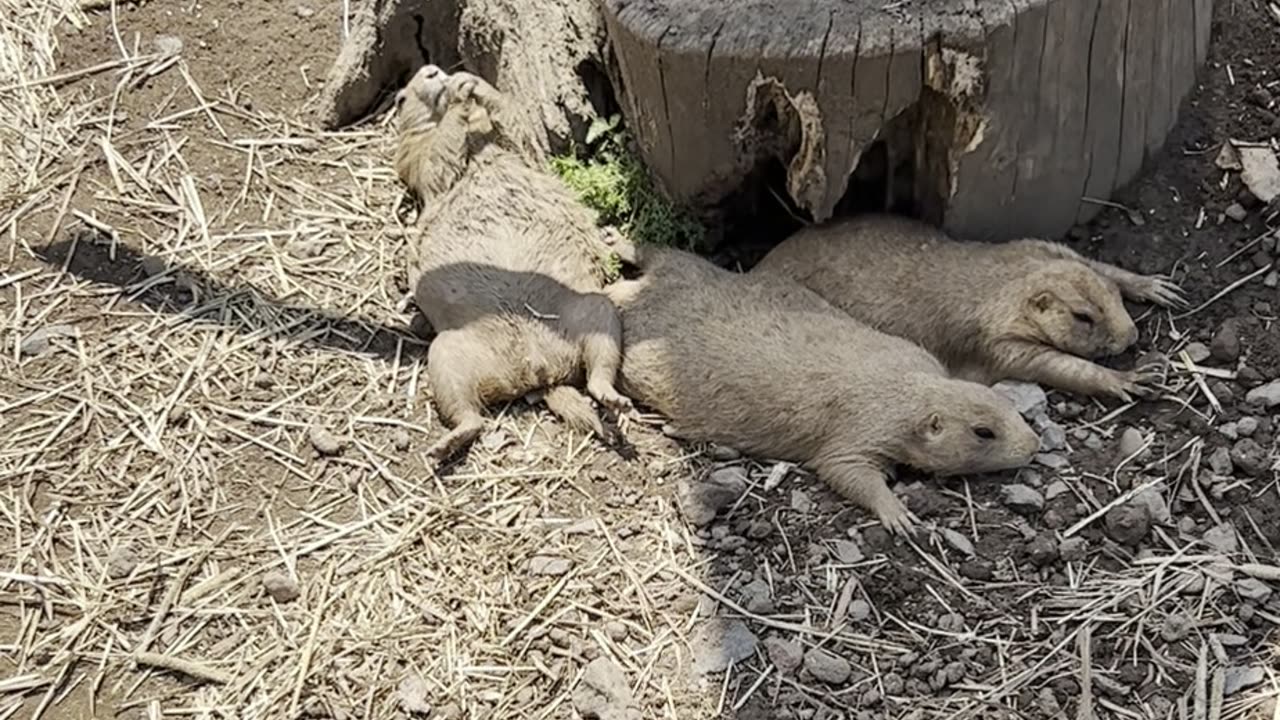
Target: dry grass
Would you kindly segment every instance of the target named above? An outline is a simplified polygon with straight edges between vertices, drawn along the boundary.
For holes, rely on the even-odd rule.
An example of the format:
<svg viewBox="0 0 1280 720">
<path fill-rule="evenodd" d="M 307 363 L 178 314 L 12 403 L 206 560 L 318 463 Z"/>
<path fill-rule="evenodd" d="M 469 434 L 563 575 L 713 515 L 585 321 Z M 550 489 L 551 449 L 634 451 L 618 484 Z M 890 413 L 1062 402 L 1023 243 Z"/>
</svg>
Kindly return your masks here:
<svg viewBox="0 0 1280 720">
<path fill-rule="evenodd" d="M 111 78 L 112 93 L 90 98 L 74 83 L 83 69 L 56 66 L 53 27 L 83 21 L 74 3 L 0 0 L 0 110 L 4 202 L 0 210 L 0 529 L 0 717 L 68 717 L 106 707 L 128 717 L 393 718 L 422 698 L 440 717 L 567 718 L 588 660 L 604 656 L 621 668 L 644 718 L 701 718 L 757 707 L 808 707 L 812 717 L 1040 718 L 1043 689 L 1066 678 L 1083 684 L 1080 718 L 1254 718 L 1279 685 L 1269 668 L 1260 694 L 1223 699 L 1227 666 L 1275 667 L 1267 647 L 1235 647 L 1233 636 L 1256 637 L 1234 613 L 1242 577 L 1275 573 L 1251 529 L 1240 528 L 1242 551 L 1229 559 L 1161 529 L 1161 551 L 1139 560 L 1115 548 L 1066 567 L 1067 582 L 1049 585 L 1006 566 L 993 584 L 961 580 L 957 552 L 934 535 L 921 536 L 902 556 L 848 562 L 831 553 L 827 511 L 779 507 L 782 495 L 814 484 L 771 464 L 747 464 L 750 486 L 722 526 L 733 531 L 752 517 L 772 524 L 768 540 L 733 550 L 723 533 L 690 530 L 674 510 L 669 487 L 704 473 L 708 459 L 661 436 L 643 418 L 626 428 L 639 456 L 625 460 L 520 405 L 505 409 L 463 464 L 437 475 L 419 454 L 440 430 L 424 392 L 419 342 L 401 329 L 403 197 L 390 169 L 386 126 L 324 134 L 285 117 L 243 109 L 229 89 L 201 87 L 181 57 L 160 57 L 118 31 L 120 56 L 88 69 Z M 775 668 L 762 644 L 723 675 L 694 677 L 701 615 L 743 618 L 754 632 L 837 653 L 853 663 L 854 679 L 838 687 Z M 1191 676 L 1182 707 L 1157 708 L 1115 689 L 1121 664 L 1144 662 L 1164 687 Z M 877 606 L 869 589 L 893 563 L 910 564 L 930 601 L 928 609 Z M 1198 445 L 1142 468 L 1170 488 L 1197 491 Z M 117 107 L 142 78 L 173 77 L 178 89 L 126 125 Z M 741 591 L 752 580 L 765 583 L 784 612 L 749 613 Z M 1185 358 L 1170 391 L 1185 398 L 1206 391 L 1203 371 Z M 58 326 L 45 352 L 25 354 L 32 332 Z M 1077 495 L 1101 516 L 1082 476 L 1067 477 Z M 341 441 L 337 455 L 317 452 L 318 429 Z M 235 159 L 236 173 L 210 173 L 213 156 Z"/>
</svg>

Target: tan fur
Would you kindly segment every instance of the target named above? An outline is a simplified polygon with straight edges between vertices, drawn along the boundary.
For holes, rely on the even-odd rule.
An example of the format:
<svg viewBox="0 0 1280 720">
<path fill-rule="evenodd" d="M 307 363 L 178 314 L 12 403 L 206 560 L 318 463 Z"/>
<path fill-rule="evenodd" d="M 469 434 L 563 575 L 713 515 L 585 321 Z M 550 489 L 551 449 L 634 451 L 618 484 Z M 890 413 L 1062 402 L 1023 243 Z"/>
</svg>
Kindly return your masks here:
<svg viewBox="0 0 1280 720">
<path fill-rule="evenodd" d="M 783 242 L 753 269 L 752 274 L 782 276 L 800 282 L 846 312 L 880 330 L 915 341 L 938 356 L 955 375 L 987 383 L 1009 378 L 1038 382 L 1082 394 L 1106 394 L 1128 400 L 1131 393 L 1143 392 L 1155 375 L 1145 368 L 1127 372 L 1108 369 L 1086 359 L 1121 352 L 1137 339 L 1137 329 L 1124 306 L 1122 296 L 1168 304 L 1183 302 L 1177 286 L 1163 279 L 1136 274 L 1080 256 L 1065 246 L 1030 239 L 1000 244 L 962 243 L 925 224 L 904 218 L 872 215 L 800 231 Z"/>
<path fill-rule="evenodd" d="M 647 247 L 641 260 L 643 277 L 619 282 L 605 290 L 621 310 L 626 333 L 621 382 L 625 393 L 667 416 L 683 438 L 726 444 L 752 454 L 804 463 L 841 494 L 875 514 L 887 528 L 900 533 L 913 525 L 910 514 L 889 488 L 885 478 L 897 462 L 942 475 L 985 472 L 1024 465 L 1038 449 L 1038 439 L 1007 400 L 984 385 L 948 378 L 941 363 L 916 344 L 868 328 L 802 287 L 788 281 L 728 272 L 690 253 Z M 985 439 L 976 434 L 980 427 L 994 436 Z"/>
<path fill-rule="evenodd" d="M 409 249 L 415 301 L 437 334 L 428 351 L 428 376 L 435 400 L 452 431 L 428 451 L 443 459 L 470 443 L 483 429 L 483 408 L 545 387 L 547 407 L 572 426 L 603 435 L 603 429 L 585 397 L 571 386 L 585 382 L 588 394 L 617 412 L 630 403 L 613 388 L 620 360 L 621 328 L 616 309 L 600 291 L 605 281 L 604 260 L 611 248 L 590 214 L 527 147 L 528 130 L 511 121 L 504 98 L 484 80 L 467 73 L 448 74 L 431 65 L 419 71 L 401 95 L 401 132 L 396 157 L 397 173 L 425 202 L 419 221 L 421 235 Z"/>
</svg>

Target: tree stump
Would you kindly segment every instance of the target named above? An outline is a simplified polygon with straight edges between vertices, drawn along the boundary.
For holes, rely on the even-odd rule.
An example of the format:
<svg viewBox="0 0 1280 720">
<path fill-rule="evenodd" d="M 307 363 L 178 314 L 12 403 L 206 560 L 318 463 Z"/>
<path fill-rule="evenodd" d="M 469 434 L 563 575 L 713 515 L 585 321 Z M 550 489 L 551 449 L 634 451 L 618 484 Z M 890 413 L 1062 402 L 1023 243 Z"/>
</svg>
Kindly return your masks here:
<svg viewBox="0 0 1280 720">
<path fill-rule="evenodd" d="M 370 0 L 361 4 L 313 112 L 321 126 L 332 128 L 349 125 L 388 103 L 416 69 L 429 61 L 450 70 L 462 67 L 481 76 L 508 94 L 533 122 L 546 128 L 543 150 L 562 150 L 575 138 L 580 139 L 597 113 L 596 106 L 611 98 L 598 52 L 604 40 L 602 20 L 593 0 Z"/>
<path fill-rule="evenodd" d="M 604 0 L 605 25 L 617 64 L 615 90 L 647 164 L 672 198 L 708 209 L 736 191 L 764 163 L 782 164 L 790 201 L 820 223 L 853 201 L 902 206 L 964 238 L 985 239 L 1058 235 L 1097 212 L 1098 203 L 1133 178 L 1166 138 L 1207 54 L 1213 0 L 815 0 L 711 2 L 700 0 Z"/>
</svg>

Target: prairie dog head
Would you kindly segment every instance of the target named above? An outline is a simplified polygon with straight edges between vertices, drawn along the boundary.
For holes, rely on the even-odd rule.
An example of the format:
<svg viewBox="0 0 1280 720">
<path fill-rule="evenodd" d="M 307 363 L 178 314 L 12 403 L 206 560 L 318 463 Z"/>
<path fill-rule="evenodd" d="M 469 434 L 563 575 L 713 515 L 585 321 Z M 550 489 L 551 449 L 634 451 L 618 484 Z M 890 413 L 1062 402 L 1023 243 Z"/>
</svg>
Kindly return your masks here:
<svg viewBox="0 0 1280 720">
<path fill-rule="evenodd" d="M 910 435 L 904 448 L 903 461 L 915 468 L 942 476 L 996 471 L 1020 467 L 1030 462 L 1039 447 L 1039 438 L 1006 397 L 982 384 L 947 378 L 938 378 L 927 384 L 911 421 Z"/>
<path fill-rule="evenodd" d="M 491 102 L 496 102 L 497 92 L 481 78 L 467 72 L 447 73 L 436 65 L 424 65 L 396 95 L 399 135 L 395 164 L 399 177 L 424 200 L 446 190 L 464 173 L 470 158 L 476 151 L 472 141 L 489 135 L 495 129 L 489 108 L 481 100 L 481 95 L 487 96 Z"/>
<path fill-rule="evenodd" d="M 1051 262 L 1047 266 L 1028 275 L 1021 285 L 1020 330 L 1026 335 L 1025 339 L 1036 341 L 1085 358 L 1092 358 L 1121 352 L 1136 341 L 1139 332 L 1123 303 L 1120 288 L 1082 263 L 1064 260 Z"/>
</svg>

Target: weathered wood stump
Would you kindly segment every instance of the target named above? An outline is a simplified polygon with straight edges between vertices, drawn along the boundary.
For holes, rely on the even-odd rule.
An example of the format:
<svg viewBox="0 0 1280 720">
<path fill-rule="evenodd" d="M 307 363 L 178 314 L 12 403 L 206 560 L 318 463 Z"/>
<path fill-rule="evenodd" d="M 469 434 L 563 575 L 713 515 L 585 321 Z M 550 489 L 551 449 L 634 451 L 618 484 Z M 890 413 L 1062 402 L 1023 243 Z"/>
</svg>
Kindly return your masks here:
<svg viewBox="0 0 1280 720">
<path fill-rule="evenodd" d="M 321 125 L 332 128 L 351 124 L 386 104 L 419 66 L 431 62 L 451 70 L 463 67 L 482 76 L 503 90 L 534 122 L 546 128 L 544 149 L 564 149 L 573 138 L 580 138 L 597 113 L 594 105 L 603 102 L 597 95 L 607 93 L 607 82 L 599 56 L 605 30 L 594 0 L 366 0 L 351 23 L 351 31 L 328 74 L 318 103 L 311 109 Z"/>
<path fill-rule="evenodd" d="M 714 2 L 699 0 L 604 0 L 605 27 L 616 58 L 616 92 L 646 161 L 670 196 L 706 208 L 732 193 L 764 160 L 781 160 L 791 201 L 818 222 L 832 217 L 848 193 L 884 192 L 890 201 L 908 193 L 914 211 L 963 237 L 995 239 L 1024 235 L 1055 236 L 1098 211 L 1096 203 L 1133 178 L 1164 141 L 1206 55 L 1213 0 L 813 0 Z"/>
</svg>

